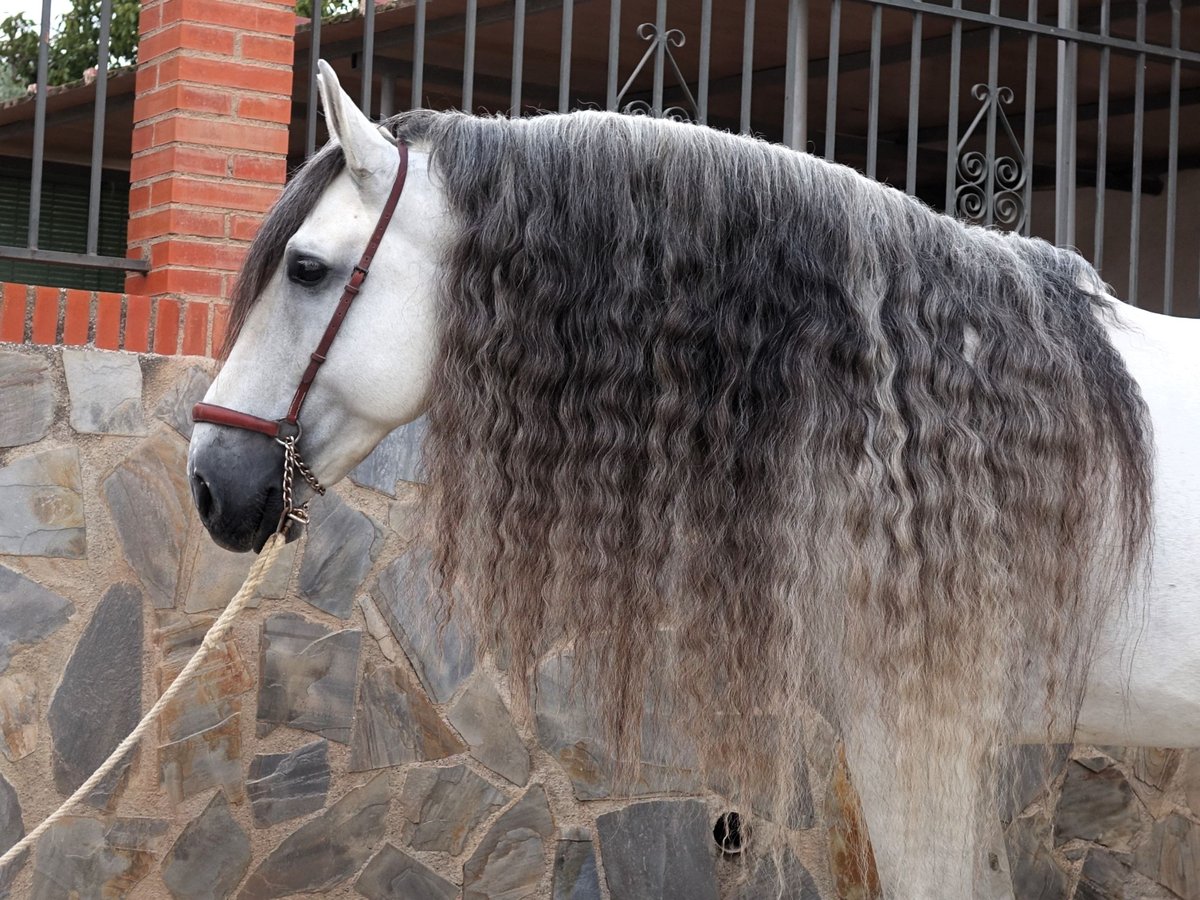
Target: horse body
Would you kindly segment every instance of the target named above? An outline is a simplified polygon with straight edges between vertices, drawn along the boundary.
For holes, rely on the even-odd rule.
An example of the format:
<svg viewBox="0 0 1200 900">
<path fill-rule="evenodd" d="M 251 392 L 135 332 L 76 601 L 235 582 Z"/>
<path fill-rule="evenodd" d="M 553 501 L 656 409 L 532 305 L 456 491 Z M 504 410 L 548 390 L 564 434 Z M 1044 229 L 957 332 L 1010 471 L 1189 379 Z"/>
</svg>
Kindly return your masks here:
<svg viewBox="0 0 1200 900">
<path fill-rule="evenodd" d="M 1045 702 L 1038 677 L 1031 676 L 1027 713 L 1007 739 L 1030 743 L 1075 739 L 1110 745 L 1200 746 L 1200 513 L 1200 324 L 1138 311 L 1115 302 L 1107 334 L 1147 405 L 1154 438 L 1153 539 L 1146 583 L 1128 603 L 1109 598 L 1090 607 L 1103 611 L 1077 721 L 1053 720 L 1059 731 L 1046 734 Z M 418 145 L 411 150 L 408 184 L 358 306 L 348 318 L 306 405 L 303 446 L 308 461 L 324 484 L 337 482 L 392 429 L 418 416 L 429 403 L 445 329 L 437 305 L 447 244 L 462 225 L 431 169 L 430 156 Z M 359 113 L 324 66 L 320 85 L 331 132 L 342 147 L 347 169 L 328 177 L 314 206 L 288 193 L 264 228 L 275 254 L 251 252 L 243 277 L 243 318 L 235 323 L 236 342 L 205 400 L 271 419 L 281 414 L 324 324 L 334 288 L 343 282 L 373 223 L 396 170 L 394 145 Z M 841 729 L 883 882 L 895 897 L 960 899 L 977 893 L 981 859 L 978 830 L 962 821 L 979 802 L 978 761 L 950 751 L 925 763 L 938 787 L 927 799 L 897 795 L 896 785 L 914 776 L 896 765 L 894 720 L 867 704 L 842 712 Z M 277 476 L 281 454 L 260 436 L 197 424 L 188 463 L 194 493 L 205 524 L 221 544 L 241 551 L 262 545 L 278 517 Z M 329 276 L 305 285 L 303 260 L 319 260 Z M 522 348 L 511 347 L 511 365 L 520 365 Z M 944 747 L 954 745 L 952 728 L 942 738 Z M 1120 538 L 1113 537 L 1112 554 L 1121 554 Z M 513 237 L 513 258 L 520 259 L 520 243 Z"/>
</svg>

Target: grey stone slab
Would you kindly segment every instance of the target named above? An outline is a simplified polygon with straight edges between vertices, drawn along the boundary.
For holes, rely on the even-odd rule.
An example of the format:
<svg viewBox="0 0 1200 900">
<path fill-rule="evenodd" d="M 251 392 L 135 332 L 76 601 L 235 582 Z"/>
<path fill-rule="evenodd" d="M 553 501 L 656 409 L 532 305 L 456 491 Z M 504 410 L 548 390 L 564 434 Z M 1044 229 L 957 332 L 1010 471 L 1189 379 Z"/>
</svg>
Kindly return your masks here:
<svg viewBox="0 0 1200 900">
<path fill-rule="evenodd" d="M 355 883 L 355 891 L 371 900 L 455 900 L 458 896 L 458 887 L 440 876 L 414 858 L 388 843 L 373 857 Z"/>
<path fill-rule="evenodd" d="M 68 600 L 10 569 L 0 565 L 0 673 L 5 670 L 18 646 L 37 642 L 50 635 L 67 622 L 75 609 Z"/>
<path fill-rule="evenodd" d="M 730 900 L 763 900 L 767 898 L 774 900 L 822 900 L 814 878 L 789 848 L 781 850 L 781 862 L 772 854 L 764 854 L 753 861 L 751 874 L 738 884 Z"/>
<path fill-rule="evenodd" d="M 332 630 L 292 613 L 271 615 L 264 623 L 260 648 L 258 707 L 257 719 L 261 723 L 288 726 L 317 733 L 331 740 L 346 743 L 350 741 L 355 699 L 355 688 L 362 633 L 356 629 Z"/>
<path fill-rule="evenodd" d="M 95 819 L 70 816 L 54 824 L 39 839 L 36 849 L 31 895 L 32 900 L 105 900 L 127 896 L 150 871 L 154 862 L 154 856 L 146 851 L 113 847 L 105 840 L 105 824 Z"/>
<path fill-rule="evenodd" d="M 316 497 L 311 506 L 311 519 L 299 577 L 299 592 L 301 597 L 314 606 L 342 619 L 348 619 L 352 610 L 355 593 L 368 573 L 381 545 L 382 529 L 367 516 L 351 507 L 335 494 Z"/>
<path fill-rule="evenodd" d="M 194 366 L 188 368 L 160 400 L 154 411 L 155 416 L 166 423 L 184 438 L 190 439 L 194 425 L 191 413 L 196 402 L 202 400 L 212 382 L 212 377 L 201 368 Z"/>
<path fill-rule="evenodd" d="M 86 538 L 82 486 L 78 449 L 71 447 L 46 451 L 26 458 L 0 469 L 0 554 L 79 559 L 86 556 Z"/>
<path fill-rule="evenodd" d="M 1200 896 L 1200 826 L 1176 811 L 1154 823 L 1149 835 L 1139 846 L 1133 856 L 1133 868 L 1180 897 L 1188 898 Z"/>
<path fill-rule="evenodd" d="M 52 737 L 53 780 L 60 793 L 68 795 L 87 779 L 136 725 L 141 715 L 143 625 L 141 592 L 128 584 L 116 584 L 105 593 L 74 649 L 50 704 L 47 717 Z"/>
<path fill-rule="evenodd" d="M 471 755 L 486 767 L 519 786 L 524 786 L 528 781 L 530 770 L 529 755 L 491 678 L 481 672 L 476 675 L 447 711 L 447 718 L 469 745 Z"/>
<path fill-rule="evenodd" d="M 222 900 L 231 896 L 250 865 L 251 851 L 249 838 L 230 813 L 228 801 L 223 793 L 218 791 L 200 815 L 186 826 L 168 852 L 162 866 L 163 882 L 173 897 L 179 900 Z"/>
<path fill-rule="evenodd" d="M 1093 841 L 1111 847 L 1125 847 L 1140 827 L 1139 804 L 1129 783 L 1118 768 L 1111 766 L 1097 772 L 1072 762 L 1068 766 L 1057 809 L 1054 832 L 1055 845 L 1059 845 L 1075 838 Z"/>
<path fill-rule="evenodd" d="M 177 604 L 187 613 L 194 613 L 223 610 L 240 588 L 256 558 L 252 553 L 234 553 L 220 547 L 204 533 L 185 547 L 185 558 L 181 567 L 177 593 L 180 600 Z M 252 608 L 260 605 L 257 596 L 247 605 Z"/>
<path fill-rule="evenodd" d="M 1159 791 L 1165 791 L 1170 784 L 1182 761 L 1184 751 L 1177 749 L 1135 748 L 1134 753 L 1133 775 L 1142 783 Z"/>
<path fill-rule="evenodd" d="M 355 717 L 351 746 L 350 771 L 360 771 L 442 758 L 462 752 L 467 748 L 443 721 L 419 687 L 402 668 L 390 665 L 379 667 L 369 662 L 365 670 Z"/>
<path fill-rule="evenodd" d="M 387 494 L 393 498 L 397 496 L 396 481 L 423 483 L 428 481 L 422 465 L 422 447 L 428 425 L 426 417 L 422 417 L 393 431 L 383 439 L 370 454 L 349 473 L 349 477 L 357 484 Z"/>
<path fill-rule="evenodd" d="M 463 851 L 477 828 L 508 803 L 505 795 L 463 765 L 449 767 L 412 769 L 408 772 L 400 799 L 400 807 L 405 820 L 403 832 L 406 841 L 413 849 L 445 852 L 456 856 Z"/>
<path fill-rule="evenodd" d="M 183 738 L 162 744 L 158 748 L 160 779 L 172 800 L 177 803 L 215 787 L 220 787 L 234 800 L 240 802 L 243 796 L 240 713 L 234 712 L 221 721 L 192 733 Z"/>
<path fill-rule="evenodd" d="M 612 900 L 635 900 L 652 897 L 668 900 L 714 900 L 718 898 L 711 823 L 706 806 L 697 800 L 668 801 L 658 800 L 634 804 L 596 818 L 606 880 Z"/>
<path fill-rule="evenodd" d="M 1005 774 L 1006 780 L 998 786 L 998 797 L 1001 821 L 1006 824 L 1010 822 L 1046 791 L 1047 786 L 1056 780 L 1069 758 L 1072 745 L 1058 744 L 1047 748 L 1040 745 L 1021 745 L 1014 748 L 1011 767 Z"/>
<path fill-rule="evenodd" d="M 265 827 L 318 810 L 324 806 L 332 773 L 328 761 L 328 741 L 316 740 L 288 753 L 256 755 L 250 765 L 246 785 L 255 826 Z"/>
<path fill-rule="evenodd" d="M 392 562 L 380 573 L 372 593 L 379 609 L 431 697 L 438 703 L 448 702 L 459 687 L 475 670 L 475 637 L 460 618 L 453 618 L 440 630 L 434 617 L 426 576 L 429 554 L 418 551 L 404 554 Z"/>
<path fill-rule="evenodd" d="M 0 677 L 0 749 L 9 761 L 19 760 L 33 752 L 36 748 L 39 731 L 38 701 L 39 695 L 38 684 L 32 676 L 25 674 Z"/>
<path fill-rule="evenodd" d="M 105 833 L 105 840 L 109 846 L 117 849 L 142 850 L 157 854 L 158 845 L 169 829 L 171 823 L 167 820 L 148 817 L 116 817 Z"/>
<path fill-rule="evenodd" d="M 37 442 L 47 435 L 54 418 L 54 389 L 51 368 L 44 359 L 31 353 L 15 351 L 0 351 L 0 410 L 4 411 L 0 419 L 0 447 L 13 447 Z"/>
<path fill-rule="evenodd" d="M 1098 847 L 1092 847 L 1088 851 L 1081 870 L 1079 881 L 1072 900 L 1172 900 L 1177 896 L 1129 867 L 1130 860 L 1125 856 L 1113 854 Z M 1193 895 L 1186 894 L 1179 896 L 1189 897 Z"/>
<path fill-rule="evenodd" d="M 289 582 L 292 575 L 296 559 L 301 543 L 296 541 L 286 545 L 267 574 L 257 592 L 259 597 L 270 599 L 283 599 L 287 594 Z"/>
<path fill-rule="evenodd" d="M 665 793 L 696 793 L 704 787 L 693 768 L 696 764 L 694 751 L 679 735 L 679 728 L 672 727 L 670 717 L 661 715 L 651 708 L 643 712 L 642 755 L 638 783 L 617 785 L 611 750 L 601 736 L 593 711 L 579 696 L 571 694 L 573 659 L 566 653 L 547 657 L 537 671 L 536 729 L 539 742 L 561 765 L 571 780 L 575 796 L 582 800 L 604 799 L 615 796 L 640 796 Z"/>
<path fill-rule="evenodd" d="M 257 868 L 239 894 L 240 900 L 267 900 L 296 893 L 313 893 L 329 889 L 354 875 L 368 859 L 385 834 L 390 795 L 387 774 L 382 772 L 363 786 L 353 789 L 323 813 L 306 823 L 282 841 Z"/>
<path fill-rule="evenodd" d="M 592 841 L 560 840 L 557 844 L 554 863 L 552 885 L 552 900 L 602 900 L 594 845 Z"/>
<path fill-rule="evenodd" d="M 135 354 L 119 352 L 63 349 L 63 360 L 70 400 L 70 425 L 77 433 L 110 434 L 140 436 L 146 434 L 146 424 L 142 408 L 142 374 L 139 359 Z"/>
<path fill-rule="evenodd" d="M 171 608 L 174 604 L 181 557 L 186 541 L 188 523 L 193 514 L 186 474 L 186 446 L 178 437 L 166 432 L 160 432 L 143 441 L 103 482 L 104 493 L 124 556 L 137 574 L 156 608 Z"/>
<path fill-rule="evenodd" d="M 1049 828 L 1036 817 L 1017 818 L 1005 831 L 1005 841 L 1010 868 L 1014 896 L 1023 900 L 1067 900 L 1070 896 L 1071 875 L 1058 865 L 1051 853 Z"/>
<path fill-rule="evenodd" d="M 22 812 L 18 797 L 14 787 L 0 774 L 0 855 L 6 852 L 18 842 L 25 834 L 22 818 Z"/>
<path fill-rule="evenodd" d="M 554 836 L 554 825 L 543 786 L 536 784 L 528 788 L 521 798 L 494 822 L 464 866 L 463 900 L 519 900 L 533 895 L 545 872 L 545 844 Z"/>
</svg>

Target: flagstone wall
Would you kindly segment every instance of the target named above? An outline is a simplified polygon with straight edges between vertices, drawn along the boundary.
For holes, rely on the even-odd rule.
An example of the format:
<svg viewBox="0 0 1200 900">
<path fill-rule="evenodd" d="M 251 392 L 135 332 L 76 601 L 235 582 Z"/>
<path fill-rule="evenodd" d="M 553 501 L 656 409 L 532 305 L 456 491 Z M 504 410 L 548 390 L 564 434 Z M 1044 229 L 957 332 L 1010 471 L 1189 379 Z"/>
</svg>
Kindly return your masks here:
<svg viewBox="0 0 1200 900">
<path fill-rule="evenodd" d="M 547 659 L 539 672 L 537 706 L 529 723 L 514 721 L 502 672 L 476 661 L 472 636 L 452 622 L 440 639 L 427 621 L 409 547 L 419 471 L 419 424 L 394 433 L 335 493 L 314 503 L 312 529 L 286 552 L 224 644 L 130 759 L 0 881 L 0 897 L 271 898 L 303 893 L 367 898 L 739 898 L 775 897 L 775 863 L 719 854 L 712 829 L 725 808 L 691 772 L 672 765 L 663 745 L 648 743 L 638 797 L 616 798 L 605 751 L 582 706 L 569 695 L 570 655 Z M 247 572 L 251 557 L 227 553 L 210 542 L 193 511 L 184 474 L 191 405 L 209 385 L 212 361 L 62 346 L 0 344 L 0 851 L 49 814 L 99 765 L 177 674 Z M 1004 896 L 1011 876 L 1017 898 L 1200 898 L 1200 753 L 1084 747 L 1049 759 L 1052 793 L 1043 796 L 1046 759 L 1026 753 L 1002 817 L 1007 845 L 993 848 L 994 878 L 980 896 Z M 853 790 L 828 726 L 821 726 L 800 762 L 808 790 L 792 813 L 790 854 L 784 859 L 788 898 L 870 897 L 872 892 L 844 852 L 859 840 Z"/>
</svg>

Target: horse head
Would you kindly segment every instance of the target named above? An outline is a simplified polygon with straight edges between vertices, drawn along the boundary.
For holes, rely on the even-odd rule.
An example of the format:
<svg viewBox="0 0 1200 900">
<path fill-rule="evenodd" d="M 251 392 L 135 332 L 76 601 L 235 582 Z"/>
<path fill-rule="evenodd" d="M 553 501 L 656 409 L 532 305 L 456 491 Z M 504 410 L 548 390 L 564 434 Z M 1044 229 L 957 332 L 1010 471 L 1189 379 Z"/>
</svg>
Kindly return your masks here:
<svg viewBox="0 0 1200 900">
<path fill-rule="evenodd" d="M 341 88 L 332 69 L 322 61 L 318 78 L 331 143 L 292 181 L 264 223 L 248 255 L 233 302 L 228 357 L 203 402 L 273 423 L 282 419 L 371 236 L 404 161 L 394 141 L 370 121 Z M 297 448 L 321 485 L 339 481 L 391 430 L 421 415 L 426 404 L 437 343 L 435 273 L 447 215 L 440 193 L 429 177 L 429 155 L 415 149 L 407 154 L 407 172 L 394 214 L 385 226 L 376 256 L 303 403 Z M 260 548 L 279 522 L 284 505 L 281 483 L 284 448 L 272 435 L 197 419 L 190 450 L 188 471 L 193 497 L 204 524 L 217 543 L 236 552 Z M 297 504 L 312 489 L 297 478 Z"/>
</svg>

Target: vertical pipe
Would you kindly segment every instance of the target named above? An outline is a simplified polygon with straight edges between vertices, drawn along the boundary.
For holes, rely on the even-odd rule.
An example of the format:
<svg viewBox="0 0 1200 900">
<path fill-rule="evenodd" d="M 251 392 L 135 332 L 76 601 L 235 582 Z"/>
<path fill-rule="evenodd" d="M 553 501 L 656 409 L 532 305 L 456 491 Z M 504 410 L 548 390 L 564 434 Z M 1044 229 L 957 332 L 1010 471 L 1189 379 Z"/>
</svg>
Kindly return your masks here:
<svg viewBox="0 0 1200 900">
<path fill-rule="evenodd" d="M 512 73 L 510 105 L 510 115 L 514 117 L 521 116 L 521 106 L 526 7 L 526 0 L 514 0 L 514 19 Z"/>
<path fill-rule="evenodd" d="M 1074 41 L 1058 40 L 1056 164 L 1055 193 L 1056 212 L 1055 217 L 1055 243 L 1060 246 L 1073 246 L 1075 241 L 1076 149 L 1077 58 L 1078 46 Z M 1058 0 L 1058 27 L 1065 29 L 1076 29 L 1078 14 L 1078 0 Z"/>
<path fill-rule="evenodd" d="M 1023 202 L 1024 214 L 1023 233 L 1027 236 L 1031 234 L 1033 189 L 1034 145 L 1036 125 L 1036 81 L 1037 59 L 1037 36 L 1031 33 L 1027 38 L 1026 55 L 1026 75 L 1024 111 L 1024 134 L 1023 138 L 1024 176 Z M 1038 0 L 1029 0 L 1028 6 L 1027 21 L 1034 24 L 1038 21 Z"/>
<path fill-rule="evenodd" d="M 362 57 L 362 88 L 360 105 L 364 114 L 370 117 L 371 113 L 373 81 L 373 64 L 375 29 L 375 11 L 376 0 L 365 0 L 366 4 L 364 27 Z"/>
<path fill-rule="evenodd" d="M 462 98 L 461 107 L 463 111 L 471 113 L 473 104 L 473 90 L 477 18 L 477 0 L 467 0 L 467 5 L 465 17 L 464 55 Z"/>
<path fill-rule="evenodd" d="M 870 77 L 868 115 L 868 133 L 866 173 L 869 178 L 876 178 L 877 171 L 879 112 L 880 72 L 882 14 L 882 6 L 875 6 L 872 10 L 870 56 Z"/>
<path fill-rule="evenodd" d="M 1101 49 L 1098 93 L 1097 132 L 1096 197 L 1093 251 L 1093 264 L 1098 271 L 1102 271 L 1104 248 L 1105 200 L 1107 170 L 1107 139 L 1111 50 L 1107 45 Z M 1111 22 L 1111 0 L 1102 0 L 1101 15 L 1101 35 L 1108 38 Z"/>
<path fill-rule="evenodd" d="M 28 248 L 37 250 L 40 222 L 40 213 L 43 172 L 46 107 L 48 87 L 48 54 L 50 27 L 51 0 L 43 0 L 40 25 L 36 83 L 34 139 L 31 178 L 28 229 Z"/>
<path fill-rule="evenodd" d="M 918 156 L 919 102 L 923 29 L 923 13 L 914 13 L 911 29 L 909 97 L 908 122 L 907 159 L 905 189 L 907 193 L 915 195 Z"/>
<path fill-rule="evenodd" d="M 317 82 L 318 64 L 320 57 L 321 25 L 322 17 L 322 0 L 312 0 L 311 39 L 309 55 L 308 89 L 305 140 L 305 158 L 312 156 L 315 152 L 319 94 Z"/>
<path fill-rule="evenodd" d="M 573 0 L 563 0 L 560 53 L 559 94 L 558 112 L 566 113 L 569 107 L 571 60 L 573 24 Z"/>
<path fill-rule="evenodd" d="M 744 0 L 743 42 L 741 83 L 740 132 L 748 135 L 751 131 L 751 108 L 753 73 L 753 53 L 756 4 L 754 0 Z"/>
<path fill-rule="evenodd" d="M 961 20 L 955 19 L 951 26 L 951 50 L 949 84 L 947 139 L 947 161 L 944 211 L 951 215 L 956 215 L 956 191 L 959 137 L 958 132 L 959 99 L 961 70 L 962 32 Z M 952 7 L 959 10 L 962 5 L 962 0 L 953 0 Z"/>
<path fill-rule="evenodd" d="M 666 18 L 667 4 L 666 0 L 658 0 L 656 5 L 655 36 L 656 43 L 652 93 L 652 112 L 655 117 L 661 116 L 663 109 L 663 96 L 665 69 L 666 29 Z"/>
<path fill-rule="evenodd" d="M 808 0 L 789 0 L 787 55 L 784 109 L 784 144 L 795 149 L 804 150 L 807 144 L 807 105 L 809 8 Z"/>
<path fill-rule="evenodd" d="M 997 146 L 998 106 L 1000 101 L 998 95 L 999 40 L 1000 36 L 999 28 L 993 25 L 989 30 L 988 75 L 988 112 L 986 125 L 985 168 L 984 192 L 985 196 L 984 226 L 993 226 L 995 219 L 995 177 L 997 169 L 998 150 Z M 999 0 L 990 0 L 990 16 L 999 17 Z"/>
<path fill-rule="evenodd" d="M 109 51 L 111 14 L 111 0 L 102 0 L 100 8 L 100 26 L 96 86 L 90 168 L 89 200 L 86 241 L 86 254 L 96 255 L 98 246 L 98 229 L 105 121 L 106 114 L 107 74 Z"/>
<path fill-rule="evenodd" d="M 697 111 L 699 124 L 707 124 L 709 92 L 711 41 L 712 0 L 702 0 L 701 13 L 700 51 L 698 78 Z"/>
<path fill-rule="evenodd" d="M 619 51 L 621 8 L 621 0 L 610 0 L 610 10 L 608 52 L 608 74 L 606 108 L 611 111 L 616 111 L 619 70 Z"/>
<path fill-rule="evenodd" d="M 426 0 L 416 0 L 414 27 L 414 37 L 412 85 L 410 104 L 410 109 L 417 109 L 423 107 L 423 78 L 425 47 L 426 15 Z"/>
<path fill-rule="evenodd" d="M 1138 305 L 1138 288 L 1140 260 L 1141 193 L 1143 168 L 1143 135 L 1145 115 L 1144 93 L 1145 89 L 1145 52 L 1136 55 L 1135 86 L 1135 112 L 1132 139 L 1134 143 L 1131 195 L 1130 249 L 1129 254 L 1129 282 L 1126 300 L 1134 306 Z M 1137 0 L 1137 15 L 1136 38 L 1139 45 L 1145 42 L 1147 0 Z"/>
<path fill-rule="evenodd" d="M 1174 257 L 1176 237 L 1177 194 L 1180 90 L 1181 62 L 1176 57 L 1172 61 L 1170 95 L 1169 130 L 1169 154 L 1167 180 L 1167 220 L 1166 225 L 1163 312 L 1168 315 L 1173 314 L 1174 284 Z M 1170 0 L 1171 18 L 1171 47 L 1177 51 L 1181 45 L 1181 0 Z"/>
<path fill-rule="evenodd" d="M 830 26 L 828 60 L 825 137 L 824 157 L 832 162 L 835 156 L 836 142 L 836 128 L 840 42 L 841 0 L 832 0 L 830 11 Z"/>
<path fill-rule="evenodd" d="M 395 113 L 395 96 L 396 78 L 392 75 L 384 72 L 381 76 L 381 88 L 379 106 L 379 114 L 381 120 L 389 117 Z"/>
</svg>

